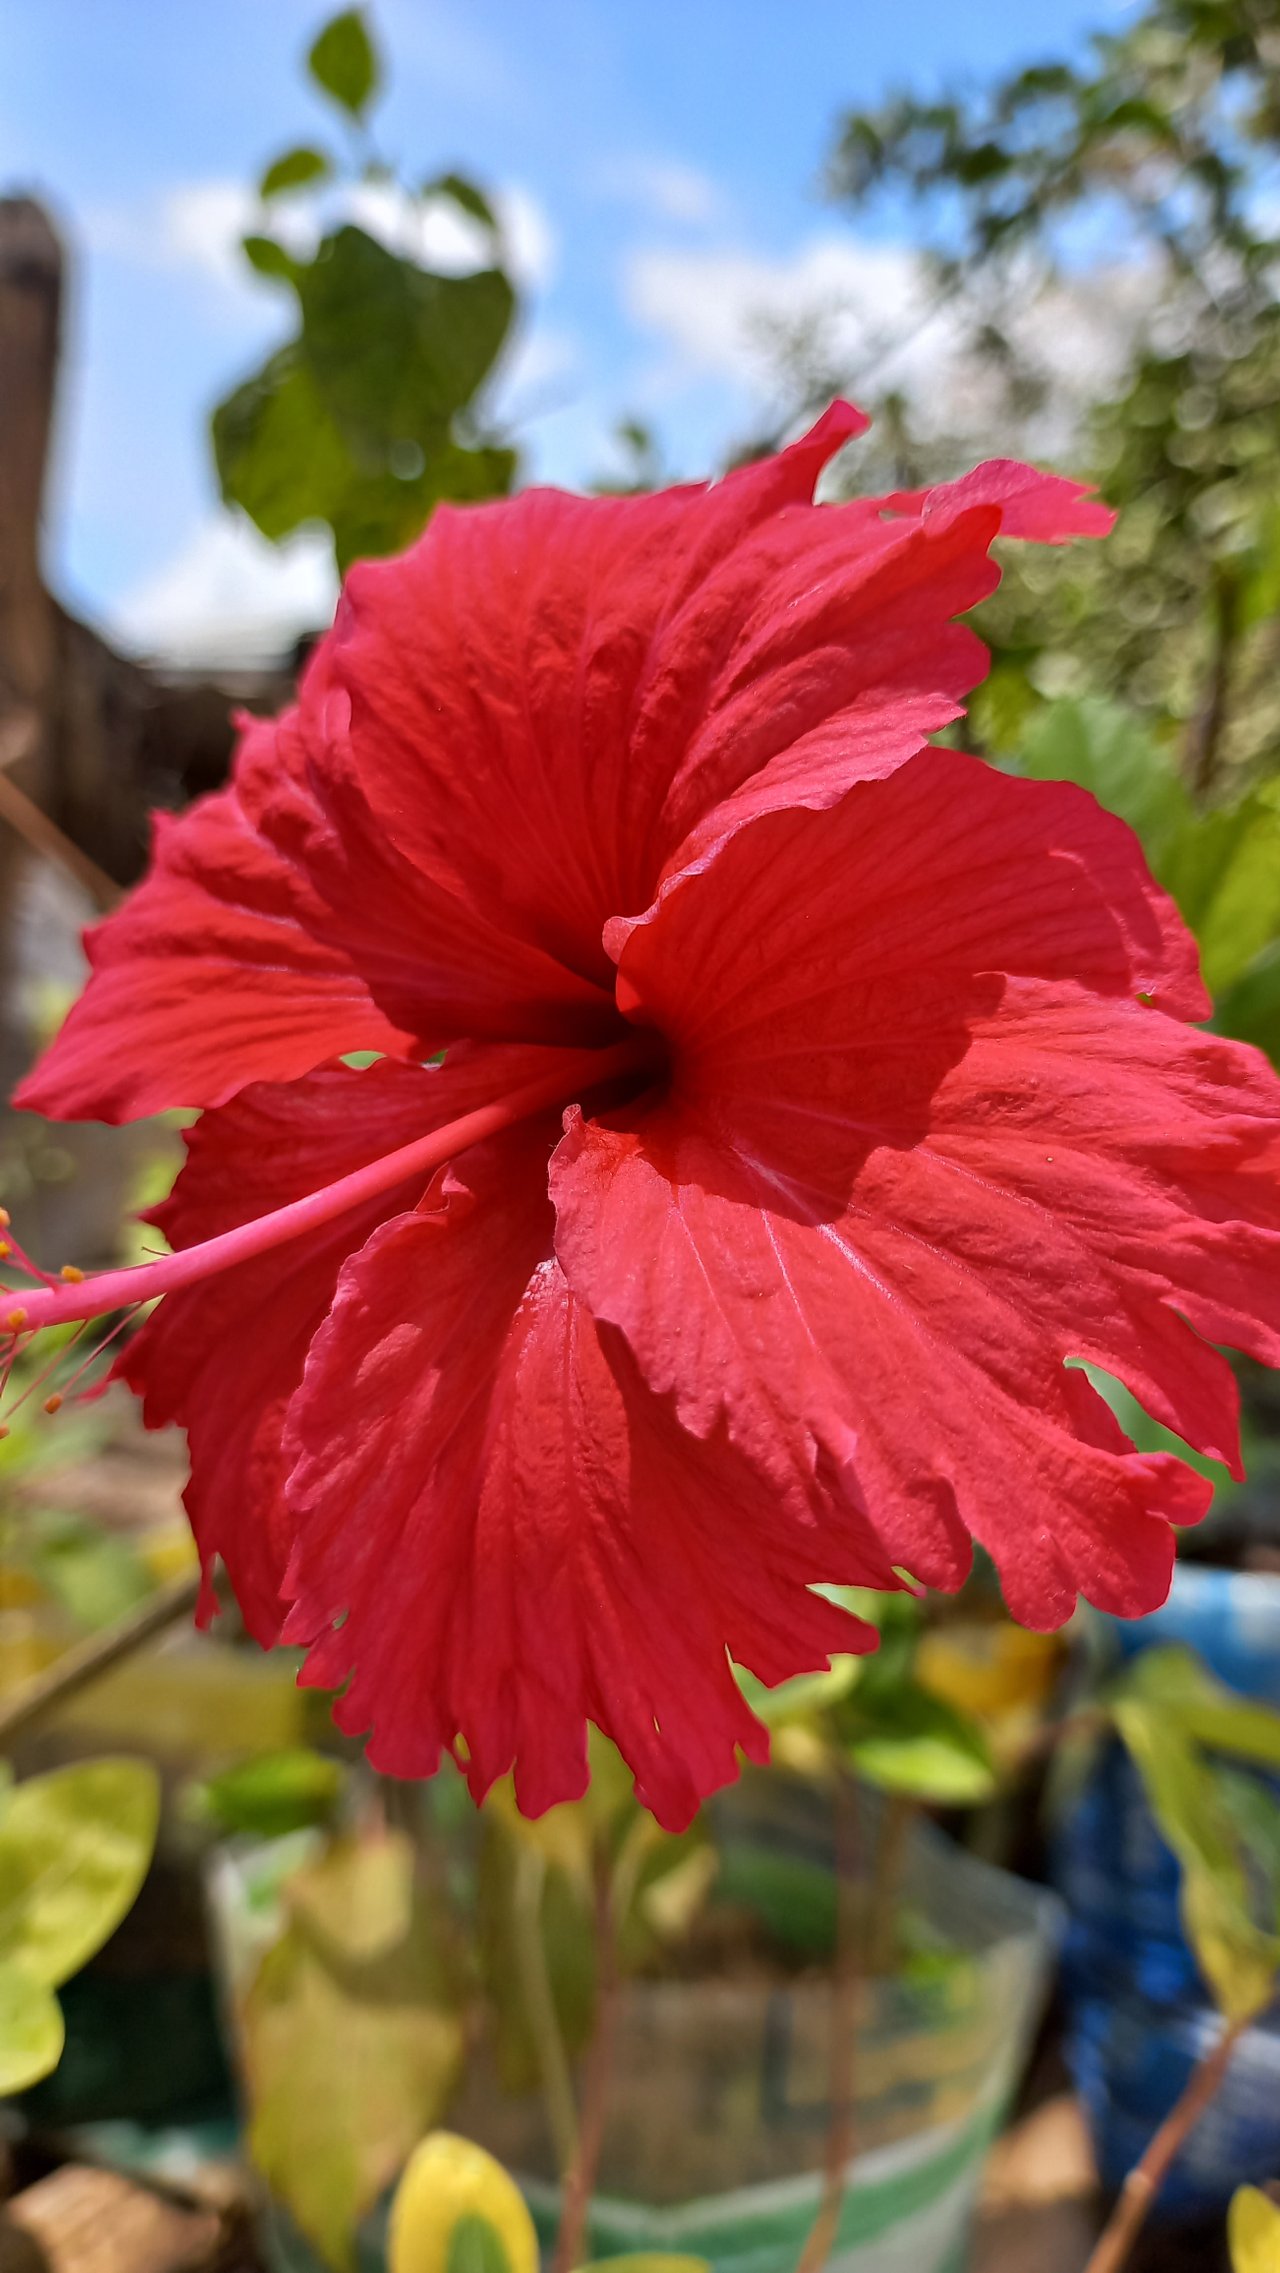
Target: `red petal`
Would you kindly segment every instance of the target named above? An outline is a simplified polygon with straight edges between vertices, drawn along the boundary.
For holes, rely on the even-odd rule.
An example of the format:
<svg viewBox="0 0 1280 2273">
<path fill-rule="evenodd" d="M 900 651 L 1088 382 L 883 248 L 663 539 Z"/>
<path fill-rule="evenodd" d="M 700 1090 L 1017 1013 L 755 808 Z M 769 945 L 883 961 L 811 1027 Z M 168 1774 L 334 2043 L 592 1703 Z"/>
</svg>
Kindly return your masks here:
<svg viewBox="0 0 1280 2273">
<path fill-rule="evenodd" d="M 666 865 L 685 865 L 749 817 L 788 804 L 830 805 L 856 781 L 891 771 L 952 718 L 988 663 L 982 643 L 950 620 L 994 589 L 989 546 L 1007 520 L 1029 529 L 1051 516 L 1029 502 L 1071 487 L 1021 469 L 997 469 L 962 507 L 886 515 L 879 502 L 816 509 L 809 500 L 819 466 L 863 422 L 840 405 L 800 444 L 711 486 L 631 499 L 580 499 L 540 490 L 481 509 L 438 510 L 423 541 L 401 559 L 354 570 L 312 687 L 323 754 L 314 777 L 333 832 L 318 869 L 338 937 L 398 1023 L 441 1040 L 457 1034 L 595 1039 L 613 979 L 600 937 L 606 920 L 647 906 Z"/>
<path fill-rule="evenodd" d="M 1121 1376 L 1180 1432 L 1230 1452 L 1235 1420 L 1226 1369 L 1176 1314 L 1265 1354 L 1275 1348 L 1280 1088 L 1254 1054 L 1195 1033 L 1130 998 L 1187 986 L 1180 932 L 1157 894 L 1142 891 L 1129 835 L 1081 796 L 1042 800 L 956 754 L 935 750 L 826 816 L 782 815 L 744 832 L 699 873 L 675 882 L 640 925 L 616 927 L 625 999 L 669 1037 L 674 1089 L 664 1106 L 621 1127 L 573 1121 L 552 1166 L 560 1258 L 576 1291 L 627 1339 L 652 1390 L 674 1394 L 683 1423 L 699 1433 L 727 1425 L 735 1442 L 798 1503 L 824 1458 L 842 1467 L 895 1562 L 937 1585 L 959 1583 L 973 1532 L 994 1552 L 1015 1614 L 1038 1625 L 1065 1617 L 1078 1590 L 1109 1609 L 1149 1609 L 1165 1587 L 1173 1548 L 1162 1520 L 1199 1513 L 1208 1494 L 1176 1461 L 1134 1457 L 1069 1359 L 1086 1355 Z"/>
<path fill-rule="evenodd" d="M 1114 527 L 1115 512 L 1097 499 L 1086 485 L 1033 469 L 1013 460 L 993 460 L 980 465 L 955 481 L 926 490 L 895 493 L 878 501 L 883 508 L 927 518 L 950 518 L 974 505 L 995 505 L 1001 512 L 1001 535 L 1057 544 L 1077 537 L 1103 537 Z"/>
<path fill-rule="evenodd" d="M 520 1804 L 532 1814 L 585 1788 L 587 1719 L 609 1733 L 630 1763 L 642 1799 L 669 1828 L 683 1827 L 704 1795 L 735 1775 L 737 1746 L 762 1758 L 765 1740 L 732 1679 L 727 1652 L 772 1681 L 867 1642 L 867 1632 L 808 1588 L 818 1575 L 893 1574 L 862 1556 L 859 1526 L 833 1527 L 827 1562 L 811 1534 L 783 1524 L 770 1497 L 727 1447 L 690 1441 L 639 1383 L 623 1348 L 607 1346 L 549 1258 L 552 1220 L 545 1189 L 545 1140 L 528 1128 L 470 1152 L 433 1192 L 434 1205 L 385 1225 L 343 1272 L 331 1315 L 317 1338 L 289 1427 L 297 1458 L 288 1489 L 298 1536 L 288 1584 L 297 1597 L 285 1638 L 314 1642 L 306 1677 L 328 1686 L 350 1679 L 337 1715 L 353 1734 L 371 1728 L 370 1760 L 393 1775 L 429 1774 L 461 1737 L 477 1796 L 514 1764 Z"/>
<path fill-rule="evenodd" d="M 254 1080 L 286 1081 L 333 1056 L 359 1050 L 402 1051 L 406 1038 L 390 1025 L 343 953 L 309 928 L 320 905 L 304 877 L 266 838 L 257 825 L 268 790 L 277 804 L 302 795 L 296 776 L 297 740 L 288 717 L 277 724 L 247 721 L 232 788 L 198 802 L 182 818 L 157 817 L 151 872 L 121 908 L 86 935 L 93 975 L 57 1038 L 16 1094 L 18 1105 L 57 1117 L 122 1121 L 170 1108 L 221 1104 Z"/>
<path fill-rule="evenodd" d="M 223 1558 L 250 1629 L 265 1644 L 277 1639 L 283 1610 L 278 1594 L 290 1543 L 281 1502 L 281 1432 L 285 1407 L 298 1385 L 309 1343 L 329 1307 L 340 1266 L 380 1220 L 417 1199 L 422 1179 L 339 1219 L 326 1229 L 164 1299 L 127 1348 L 118 1369 L 143 1398 L 148 1427 L 179 1423 L 188 1431 L 192 1472 L 185 1499 L 207 1574 L 216 1555 Z M 288 1086 L 254 1085 L 226 1107 L 206 1114 L 187 1136 L 188 1160 L 171 1195 L 152 1216 L 174 1248 L 188 1247 L 311 1192 L 535 1074 L 545 1052 L 460 1050 L 447 1068 L 426 1069 L 384 1060 L 361 1072 L 329 1065 Z"/>
</svg>

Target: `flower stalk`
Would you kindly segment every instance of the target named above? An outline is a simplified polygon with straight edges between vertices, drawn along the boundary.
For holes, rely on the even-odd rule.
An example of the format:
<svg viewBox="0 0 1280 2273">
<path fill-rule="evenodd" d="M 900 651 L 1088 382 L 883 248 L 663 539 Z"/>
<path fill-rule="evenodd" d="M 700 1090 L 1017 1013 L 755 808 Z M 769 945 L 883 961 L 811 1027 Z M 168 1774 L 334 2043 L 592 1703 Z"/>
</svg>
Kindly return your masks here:
<svg viewBox="0 0 1280 2273">
<path fill-rule="evenodd" d="M 321 1227 L 414 1176 L 429 1177 L 456 1155 L 530 1116 L 569 1099 L 577 1088 L 595 1087 L 639 1071 L 650 1062 L 651 1038 L 639 1033 L 607 1050 L 582 1051 L 574 1062 L 561 1057 L 555 1069 L 295 1201 L 204 1241 L 147 1263 L 105 1271 L 67 1283 L 46 1283 L 31 1291 L 10 1289 L 12 1307 L 0 1315 L 0 1324 L 16 1335 L 87 1319 L 149 1301 L 256 1258 Z"/>
</svg>

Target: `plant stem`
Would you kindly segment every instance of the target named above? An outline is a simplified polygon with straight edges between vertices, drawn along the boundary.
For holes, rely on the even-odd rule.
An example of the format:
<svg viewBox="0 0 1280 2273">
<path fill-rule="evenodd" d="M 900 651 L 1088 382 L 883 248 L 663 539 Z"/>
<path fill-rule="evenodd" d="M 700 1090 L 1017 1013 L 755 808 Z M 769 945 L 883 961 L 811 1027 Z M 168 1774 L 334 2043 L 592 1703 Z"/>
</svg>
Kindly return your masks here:
<svg viewBox="0 0 1280 2273">
<path fill-rule="evenodd" d="M 190 1573 L 169 1582 L 118 1623 L 65 1652 L 53 1665 L 21 1688 L 7 1705 L 0 1706 L 0 1749 L 6 1748 L 33 1723 L 58 1707 L 177 1620 L 194 1612 L 201 1582 L 197 1573 Z"/>
<path fill-rule="evenodd" d="M 555 1051 L 556 1066 L 530 1082 L 297 1200 L 209 1239 L 147 1263 L 97 1273 L 78 1283 L 12 1291 L 14 1309 L 7 1315 L 11 1332 L 26 1332 L 88 1318 L 152 1300 L 269 1251 L 323 1225 L 411 1177 L 427 1177 L 460 1152 L 535 1113 L 571 1100 L 576 1093 L 641 1069 L 649 1062 L 652 1040 L 639 1032 L 635 1038 L 602 1050 Z"/>
<path fill-rule="evenodd" d="M 513 1897 L 514 1946 L 525 2009 L 538 2063 L 540 2081 L 562 2184 L 566 2184 L 579 2156 L 579 2129 L 570 2067 L 557 2014 L 547 1962 L 541 1912 L 547 1865 L 540 1854 L 521 1843 L 516 1846 Z"/>
<path fill-rule="evenodd" d="M 1157 2130 L 1144 2153 L 1126 2177 L 1119 2198 L 1086 2266 L 1085 2273 L 1117 2273 L 1125 2262 L 1169 2170 L 1191 2132 L 1221 2086 L 1237 2042 L 1250 2023 L 1247 2015 L 1226 2025 L 1216 2043 L 1198 2064 L 1176 2103 Z"/>
<path fill-rule="evenodd" d="M 550 2273 L 571 2273 L 582 2261 L 589 2211 L 603 2142 L 616 2032 L 618 1993 L 617 1952 L 612 1891 L 607 1856 L 597 1852 L 595 1875 L 594 1936 L 596 1963 L 596 1996 L 594 2025 L 583 2068 L 578 2149 L 563 2189 L 562 2212 Z"/>
<path fill-rule="evenodd" d="M 836 2241 L 855 2138 L 855 2062 L 859 1975 L 859 1831 L 856 1793 L 851 1777 L 839 1767 L 833 1794 L 837 1904 L 835 1959 L 829 2047 L 829 2112 L 823 2164 L 823 2189 L 819 2207 L 799 2257 L 796 2273 L 821 2273 Z"/>
<path fill-rule="evenodd" d="M 895 1953 L 898 1899 L 911 1829 L 918 1811 L 916 1803 L 904 1793 L 894 1792 L 886 1796 L 875 1853 L 867 1933 L 867 1971 L 874 1976 L 892 1971 Z"/>
</svg>

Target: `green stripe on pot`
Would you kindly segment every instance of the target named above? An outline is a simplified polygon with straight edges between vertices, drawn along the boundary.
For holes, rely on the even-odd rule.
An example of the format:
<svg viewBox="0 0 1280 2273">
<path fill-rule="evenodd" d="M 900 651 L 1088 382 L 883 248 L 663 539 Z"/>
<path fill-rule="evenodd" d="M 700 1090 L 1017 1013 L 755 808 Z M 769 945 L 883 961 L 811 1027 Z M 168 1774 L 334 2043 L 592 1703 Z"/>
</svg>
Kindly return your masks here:
<svg viewBox="0 0 1280 2273">
<path fill-rule="evenodd" d="M 646 2247 L 688 2252 L 708 2258 L 723 2273 L 769 2273 L 774 2264 L 792 2263 L 815 2213 L 821 2192 L 820 2173 L 663 2210 L 597 2197 L 590 2218 L 591 2253 L 598 2258 Z M 916 2218 L 977 2169 L 1001 2121 L 1004 2094 L 997 2103 L 981 2110 L 961 2128 L 933 2132 L 934 2153 L 919 2138 L 860 2159 L 852 2167 L 833 2254 L 853 2253 Z M 525 2188 L 542 2241 L 550 2242 L 558 2223 L 559 2192 L 555 2187 L 528 2181 Z"/>
</svg>

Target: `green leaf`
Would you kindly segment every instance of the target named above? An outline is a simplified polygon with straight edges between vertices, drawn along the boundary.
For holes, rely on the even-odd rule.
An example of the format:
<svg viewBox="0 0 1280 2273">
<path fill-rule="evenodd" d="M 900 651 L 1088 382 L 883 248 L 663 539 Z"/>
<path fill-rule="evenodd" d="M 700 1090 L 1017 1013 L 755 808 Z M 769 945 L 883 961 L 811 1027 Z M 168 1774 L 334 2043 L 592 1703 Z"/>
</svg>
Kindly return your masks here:
<svg viewBox="0 0 1280 2273">
<path fill-rule="evenodd" d="M 504 2273 L 538 2273 L 538 2240 L 529 2209 L 518 2187 L 496 2159 L 472 2141 L 444 2131 L 434 2131 L 417 2146 L 398 2183 L 390 2211 L 387 2254 L 388 2273 Z"/>
<path fill-rule="evenodd" d="M 1148 857 L 1156 866 L 1185 829 L 1198 825 L 1199 818 L 1169 757 L 1147 728 L 1120 707 L 1098 698 L 1058 701 L 1042 712 L 1026 735 L 1016 769 L 1028 778 L 1071 781 L 1091 792 L 1100 803 L 1126 821 L 1142 841 Z"/>
<path fill-rule="evenodd" d="M 245 1762 L 195 1788 L 198 1812 L 226 1832 L 275 1837 L 329 1820 L 345 1785 L 345 1771 L 340 1763 L 310 1749 L 298 1748 Z"/>
<path fill-rule="evenodd" d="M 1172 893 L 1199 942 L 1206 983 L 1216 998 L 1239 984 L 1250 969 L 1280 938 L 1280 809 L 1271 786 L 1250 795 L 1235 808 L 1201 815 L 1178 837 L 1159 866 L 1161 880 Z"/>
<path fill-rule="evenodd" d="M 56 2067 L 64 2045 L 64 2023 L 56 1997 L 48 1986 L 34 1979 L 20 1962 L 0 1961 L 0 2097 L 7 2097 L 29 2088 Z"/>
<path fill-rule="evenodd" d="M 249 263 L 256 272 L 270 279 L 294 284 L 299 266 L 287 249 L 276 240 L 259 233 L 249 233 L 241 239 L 241 249 Z"/>
<path fill-rule="evenodd" d="M 814 1674 L 800 1675 L 771 1688 L 743 1669 L 735 1667 L 735 1676 L 746 1700 L 757 1717 L 770 1727 L 781 1726 L 838 1702 L 851 1692 L 858 1680 L 862 1661 L 852 1656 L 837 1656 L 827 1671 Z"/>
<path fill-rule="evenodd" d="M 314 82 L 353 117 L 360 118 L 379 85 L 381 76 L 379 62 L 360 8 L 341 12 L 324 27 L 308 52 L 307 65 Z"/>
<path fill-rule="evenodd" d="M 709 2261 L 695 2256 L 672 2253 L 640 2251 L 623 2253 L 608 2259 L 594 2261 L 580 2269 L 580 2273 L 711 2273 Z"/>
<path fill-rule="evenodd" d="M 105 1759 L 75 1764 L 23 1782 L 0 1798 L 0 1965 L 18 1965 L 38 1984 L 52 1988 L 76 1972 L 113 1932 L 132 1905 L 149 1865 L 158 1821 L 159 1787 L 154 1771 L 140 1761 Z"/>
<path fill-rule="evenodd" d="M 998 1780 L 985 1737 L 977 1723 L 912 1681 L 904 1681 L 896 1691 L 864 1703 L 861 1691 L 854 1692 L 855 1719 L 846 1749 L 849 1762 L 861 1777 L 882 1789 L 939 1805 L 974 1805 L 992 1796 Z"/>
<path fill-rule="evenodd" d="M 1280 1710 L 1241 1696 L 1216 1679 L 1190 1647 L 1167 1645 L 1140 1652 L 1112 1694 L 1131 1694 L 1150 1702 L 1173 1719 L 1189 1739 L 1211 1751 L 1230 1754 L 1265 1768 L 1280 1770 Z"/>
<path fill-rule="evenodd" d="M 36 1508 L 24 1511 L 20 1539 L 24 1563 L 43 1590 L 88 1632 L 110 1625 L 138 1606 L 154 1589 L 154 1580 L 136 1549 L 121 1533 L 109 1532 L 81 1515 L 56 1509 Z"/>
<path fill-rule="evenodd" d="M 449 172 L 424 181 L 419 195 L 425 200 L 438 196 L 447 197 L 470 217 L 492 231 L 498 230 L 498 223 L 492 207 L 478 187 L 467 179 L 453 172 Z"/>
<path fill-rule="evenodd" d="M 325 152 L 311 146 L 298 146 L 287 151 L 272 162 L 264 171 L 259 182 L 259 195 L 263 200 L 329 178 L 333 171 L 332 162 Z"/>
<path fill-rule="evenodd" d="M 426 451 L 439 447 L 447 422 L 469 403 L 491 370 L 507 336 L 514 311 L 513 289 L 503 272 L 493 268 L 459 276 L 439 276 L 394 253 L 352 224 L 325 238 L 297 282 L 303 320 L 302 349 L 327 408 L 354 448 L 385 450 L 396 444 L 416 442 Z"/>
<path fill-rule="evenodd" d="M 249 2139 L 254 2162 L 327 2264 L 342 2273 L 354 2263 L 354 2228 L 439 2114 L 456 2080 L 463 2036 L 427 1912 L 415 1888 L 411 1844 L 399 1835 L 379 1835 L 366 1842 L 342 1841 L 285 1885 L 293 1920 L 263 1960 L 245 2001 L 242 2019 L 251 2116 Z"/>
<path fill-rule="evenodd" d="M 241 507 L 268 538 L 278 541 L 308 521 L 332 520 L 350 484 L 353 472 L 347 450 L 295 345 L 275 353 L 258 374 L 233 392 L 213 413 L 213 441 L 223 499 Z"/>
<path fill-rule="evenodd" d="M 1161 1702 L 1123 1692 L 1112 1699 L 1113 1718 L 1135 1764 L 1160 1831 L 1182 1866 L 1181 1904 L 1184 1923 L 1199 1965 L 1220 2009 L 1228 2019 L 1249 2018 L 1270 2003 L 1280 1959 L 1280 1934 L 1273 1890 L 1267 1888 L 1264 1919 L 1257 1916 L 1258 1853 L 1238 1803 L 1227 1794 L 1221 1772 L 1197 1750 L 1174 1714 Z"/>
<path fill-rule="evenodd" d="M 487 2217 L 475 2212 L 468 2212 L 457 2219 L 450 2234 L 446 2262 L 446 2273 L 510 2273 L 509 2260 L 498 2231 Z"/>
<path fill-rule="evenodd" d="M 522 1865 L 522 1856 L 533 1853 L 487 1807 L 476 1887 L 476 1920 L 481 1977 L 493 2023 L 493 2054 L 501 2089 L 517 2095 L 537 2090 L 542 2070 L 530 2008 L 528 1937 L 537 1935 L 559 2034 L 570 2057 L 576 2056 L 588 2042 L 595 2009 L 595 1966 L 589 1884 L 582 1885 L 579 1874 L 547 1862 L 535 1878 Z M 526 1909 L 531 1890 L 537 1902 L 531 1916 Z"/>
<path fill-rule="evenodd" d="M 220 405 L 213 415 L 213 440 L 223 497 L 243 509 L 273 542 L 312 521 L 331 527 L 339 564 L 400 549 L 421 531 L 437 501 L 466 501 L 506 493 L 514 476 L 515 454 L 500 447 L 459 443 L 452 427 L 491 368 L 509 328 L 514 302 L 510 282 L 496 269 L 461 277 L 436 277 L 389 252 L 359 230 L 350 227 L 325 240 L 314 261 L 292 276 L 301 306 L 302 332 Z"/>
</svg>

